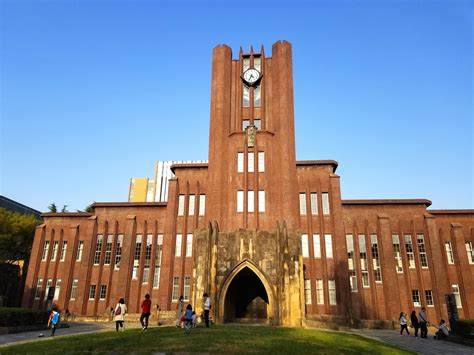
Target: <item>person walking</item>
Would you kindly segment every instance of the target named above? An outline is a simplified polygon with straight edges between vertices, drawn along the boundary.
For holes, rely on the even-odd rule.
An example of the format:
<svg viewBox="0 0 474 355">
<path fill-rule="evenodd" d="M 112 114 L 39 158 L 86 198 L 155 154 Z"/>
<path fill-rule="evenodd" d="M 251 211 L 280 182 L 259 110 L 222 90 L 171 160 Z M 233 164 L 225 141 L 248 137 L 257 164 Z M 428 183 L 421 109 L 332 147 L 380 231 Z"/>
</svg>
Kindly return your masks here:
<svg viewBox="0 0 474 355">
<path fill-rule="evenodd" d="M 151 304 L 150 295 L 146 293 L 145 298 L 142 302 L 141 306 L 142 312 L 140 318 L 140 322 L 142 326 L 142 331 L 143 331 L 147 330 L 148 326 L 149 318 L 151 310 Z"/>
<path fill-rule="evenodd" d="M 427 328 L 428 324 L 428 320 L 425 307 L 422 307 L 422 309 L 419 313 L 419 320 L 421 331 L 420 337 L 423 338 L 427 338 L 428 330 Z"/>
<path fill-rule="evenodd" d="M 115 308 L 114 313 L 114 320 L 116 323 L 116 331 L 118 332 L 120 327 L 120 331 L 124 331 L 124 317 L 127 312 L 127 308 L 125 304 L 124 298 L 120 298 L 120 299 Z"/>
<path fill-rule="evenodd" d="M 403 312 L 401 312 L 399 317 L 400 325 L 400 335 L 403 335 L 403 330 L 405 330 L 408 336 L 409 335 L 410 335 L 407 325 L 407 321 L 406 314 Z"/>
<path fill-rule="evenodd" d="M 210 298 L 207 293 L 204 293 L 203 296 L 203 300 L 204 318 L 206 326 L 207 327 L 209 327 L 209 314 L 211 307 L 211 302 Z"/>
<path fill-rule="evenodd" d="M 183 314 L 184 308 L 184 300 L 183 296 L 180 296 L 179 299 L 177 306 L 176 321 L 176 326 L 177 328 L 181 326 L 182 321 L 181 319 Z"/>
<path fill-rule="evenodd" d="M 51 336 L 54 336 L 55 334 L 56 329 L 59 322 L 60 315 L 55 305 L 54 307 L 54 304 L 52 310 L 48 319 L 48 327 L 51 327 Z"/>
<path fill-rule="evenodd" d="M 418 333 L 420 326 L 420 324 L 415 310 L 414 309 L 411 313 L 410 318 L 411 324 L 414 329 L 415 334 L 414 332 L 415 337 L 418 337 Z"/>
</svg>

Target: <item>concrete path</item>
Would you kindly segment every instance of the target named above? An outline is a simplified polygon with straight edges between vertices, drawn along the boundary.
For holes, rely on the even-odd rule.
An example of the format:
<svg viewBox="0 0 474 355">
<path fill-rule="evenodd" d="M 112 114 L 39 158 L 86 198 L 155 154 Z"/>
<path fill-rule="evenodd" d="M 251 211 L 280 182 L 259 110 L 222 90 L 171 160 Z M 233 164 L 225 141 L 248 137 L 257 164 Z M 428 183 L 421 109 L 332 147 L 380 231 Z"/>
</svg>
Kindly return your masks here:
<svg viewBox="0 0 474 355">
<path fill-rule="evenodd" d="M 417 338 L 413 336 L 401 336 L 397 330 L 386 330 L 364 329 L 359 330 L 353 330 L 352 332 L 363 336 L 388 343 L 420 354 L 435 355 L 445 355 L 449 354 L 464 355 L 474 355 L 474 348 L 451 342 L 440 340 L 433 340 L 433 334 L 430 334 L 427 339 Z"/>
</svg>

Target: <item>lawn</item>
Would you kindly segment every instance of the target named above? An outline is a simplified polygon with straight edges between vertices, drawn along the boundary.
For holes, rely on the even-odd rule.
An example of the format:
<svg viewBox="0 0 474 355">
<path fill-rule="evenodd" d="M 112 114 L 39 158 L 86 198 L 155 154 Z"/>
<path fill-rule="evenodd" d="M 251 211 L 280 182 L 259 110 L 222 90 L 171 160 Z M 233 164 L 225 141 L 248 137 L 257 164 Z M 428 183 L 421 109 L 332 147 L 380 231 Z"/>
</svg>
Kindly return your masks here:
<svg viewBox="0 0 474 355">
<path fill-rule="evenodd" d="M 37 353 L 52 354 L 77 353 L 119 353 L 150 354 L 156 352 L 172 353 L 176 352 L 235 353 L 251 352 L 256 353 L 286 354 L 305 353 L 338 354 L 410 354 L 412 353 L 376 341 L 364 338 L 351 334 L 310 329 L 259 326 L 221 325 L 208 328 L 197 328 L 192 330 L 190 334 L 184 334 L 183 330 L 170 327 L 151 328 L 146 332 L 142 332 L 138 329 L 131 329 L 122 333 L 108 332 L 70 336 L 0 348 L 0 354 L 14 354 Z"/>
</svg>

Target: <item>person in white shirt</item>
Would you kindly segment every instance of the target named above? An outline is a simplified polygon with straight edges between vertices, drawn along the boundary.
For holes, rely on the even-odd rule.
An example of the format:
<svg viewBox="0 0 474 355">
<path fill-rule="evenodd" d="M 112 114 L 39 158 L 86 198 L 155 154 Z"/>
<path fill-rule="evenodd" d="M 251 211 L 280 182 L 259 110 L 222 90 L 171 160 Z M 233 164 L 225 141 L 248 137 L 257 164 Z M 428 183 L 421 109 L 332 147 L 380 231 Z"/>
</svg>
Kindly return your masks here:
<svg viewBox="0 0 474 355">
<path fill-rule="evenodd" d="M 211 302 L 210 298 L 207 293 L 204 293 L 203 298 L 204 319 L 205 321 L 206 327 L 209 327 L 209 314 L 211 307 Z"/>
<path fill-rule="evenodd" d="M 439 326 L 435 326 L 438 330 L 435 334 L 434 338 L 438 340 L 443 339 L 449 336 L 449 331 L 446 325 L 446 323 L 444 319 L 441 319 L 440 325 Z"/>
<path fill-rule="evenodd" d="M 405 330 L 408 336 L 409 335 L 410 335 L 407 325 L 407 318 L 405 313 L 403 312 L 401 312 L 399 317 L 400 325 L 400 335 L 403 335 L 403 330 Z"/>
<path fill-rule="evenodd" d="M 120 327 L 120 331 L 124 331 L 124 322 L 125 318 L 124 317 L 127 312 L 127 308 L 125 304 L 124 298 L 120 298 L 120 299 L 116 306 L 114 310 L 114 320 L 116 323 L 116 331 L 118 332 Z"/>
</svg>

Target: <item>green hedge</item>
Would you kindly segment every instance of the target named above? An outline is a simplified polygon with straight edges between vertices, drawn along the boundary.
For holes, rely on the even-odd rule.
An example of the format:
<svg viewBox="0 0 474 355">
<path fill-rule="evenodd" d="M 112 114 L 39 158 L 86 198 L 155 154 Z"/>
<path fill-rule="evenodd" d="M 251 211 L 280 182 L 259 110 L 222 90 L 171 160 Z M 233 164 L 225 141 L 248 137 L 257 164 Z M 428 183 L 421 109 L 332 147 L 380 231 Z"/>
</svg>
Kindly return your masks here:
<svg viewBox="0 0 474 355">
<path fill-rule="evenodd" d="M 49 313 L 44 310 L 37 310 L 33 309 L 21 308 L 0 307 L 0 327 L 5 327 L 20 326 L 29 325 L 46 324 L 48 320 Z"/>
<path fill-rule="evenodd" d="M 457 335 L 460 335 L 466 337 L 472 334 L 474 330 L 474 319 L 462 319 L 464 320 L 459 320 L 456 322 L 455 331 Z"/>
</svg>

